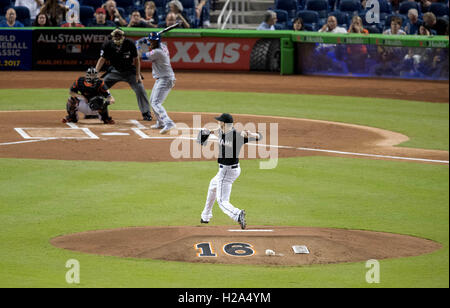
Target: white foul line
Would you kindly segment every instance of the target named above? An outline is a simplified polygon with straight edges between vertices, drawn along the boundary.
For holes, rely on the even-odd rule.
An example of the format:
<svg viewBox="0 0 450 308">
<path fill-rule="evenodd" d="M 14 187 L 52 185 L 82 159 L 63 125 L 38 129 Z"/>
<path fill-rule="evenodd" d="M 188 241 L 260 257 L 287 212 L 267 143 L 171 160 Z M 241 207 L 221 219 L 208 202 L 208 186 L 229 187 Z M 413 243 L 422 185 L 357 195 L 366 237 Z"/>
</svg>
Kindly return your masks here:
<svg viewBox="0 0 450 308">
<path fill-rule="evenodd" d="M 131 128 L 133 131 L 143 139 L 150 139 L 150 137 L 143 132 L 138 128 L 132 127 L 134 128 Z"/>
<path fill-rule="evenodd" d="M 227 231 L 232 232 L 274 232 L 273 230 L 265 229 L 249 229 L 241 230 L 237 229 L 235 230 L 231 229 Z"/>
<path fill-rule="evenodd" d="M 138 121 L 136 120 L 130 120 L 129 123 L 133 124 L 139 129 L 145 129 L 147 128 Z"/>
<path fill-rule="evenodd" d="M 403 157 L 395 156 L 382 155 L 374 154 L 356 153 L 339 151 L 331 150 L 318 149 L 304 148 L 300 147 L 295 149 L 299 150 L 308 151 L 313 151 L 330 153 L 346 155 L 361 156 L 371 157 L 378 158 L 397 159 L 398 160 L 407 160 L 416 161 L 429 162 L 444 163 L 449 164 L 449 161 L 428 159 L 416 158 Z"/>
<path fill-rule="evenodd" d="M 14 142 L 0 143 L 0 146 L 7 145 L 21 144 L 28 143 L 38 142 L 51 140 L 55 140 L 58 138 L 44 138 L 40 139 L 36 139 L 32 140 L 20 141 Z"/>
</svg>

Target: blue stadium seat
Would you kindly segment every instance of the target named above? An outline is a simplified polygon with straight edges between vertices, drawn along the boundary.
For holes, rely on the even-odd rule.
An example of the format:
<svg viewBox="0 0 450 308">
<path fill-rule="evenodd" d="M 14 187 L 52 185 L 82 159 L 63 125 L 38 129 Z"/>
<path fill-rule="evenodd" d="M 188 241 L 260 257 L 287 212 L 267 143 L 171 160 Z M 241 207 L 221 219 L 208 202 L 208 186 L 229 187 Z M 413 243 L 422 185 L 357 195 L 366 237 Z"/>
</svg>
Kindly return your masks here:
<svg viewBox="0 0 450 308">
<path fill-rule="evenodd" d="M 190 9 L 194 8 L 195 10 L 195 0 L 179 0 L 182 4 L 184 9 Z"/>
<path fill-rule="evenodd" d="M 10 7 L 12 5 L 11 0 L 0 0 L 0 15 L 4 17 L 5 13 L 6 13 L 6 9 Z"/>
<path fill-rule="evenodd" d="M 317 12 L 313 11 L 306 10 L 302 10 L 297 13 L 297 17 L 301 17 L 303 21 L 305 28 L 310 31 L 317 31 L 319 26 L 319 15 Z"/>
<path fill-rule="evenodd" d="M 392 14 L 392 5 L 390 1 L 386 0 L 378 0 L 380 9 L 380 13 L 391 14 Z"/>
<path fill-rule="evenodd" d="M 432 12 L 436 17 L 449 16 L 449 8 L 446 4 L 439 2 L 435 2 L 431 4 L 430 8 L 430 12 Z"/>
<path fill-rule="evenodd" d="M 88 26 L 94 17 L 95 10 L 94 9 L 92 6 L 88 6 L 80 5 L 80 23 L 86 26 L 87 24 Z"/>
<path fill-rule="evenodd" d="M 382 32 L 378 26 L 374 25 L 369 25 L 364 27 L 370 34 L 378 34 L 382 33 Z"/>
<path fill-rule="evenodd" d="M 329 11 L 329 7 L 328 0 L 308 0 L 306 4 L 306 10 L 316 11 L 319 15 L 319 23 L 323 24 L 325 23 L 328 16 Z"/>
<path fill-rule="evenodd" d="M 115 0 L 117 7 L 123 8 L 126 14 L 124 15 L 129 15 L 131 12 L 134 6 L 134 0 Z M 122 15 L 123 18 L 127 17 Z"/>
<path fill-rule="evenodd" d="M 400 3 L 399 8 L 399 14 L 407 16 L 409 10 L 412 9 L 417 9 L 420 17 L 421 15 L 421 8 L 419 4 L 420 3 L 408 1 L 403 1 L 405 2 Z"/>
<path fill-rule="evenodd" d="M 81 7 L 81 5 L 86 6 L 92 6 L 95 10 L 100 7 L 101 7 L 104 2 L 106 1 L 102 0 L 80 0 L 79 3 Z"/>
<path fill-rule="evenodd" d="M 276 0 L 275 3 L 275 9 L 282 10 L 284 10 L 288 12 L 288 17 L 291 19 L 295 18 L 297 11 L 297 0 Z"/>
<path fill-rule="evenodd" d="M 20 21 L 25 27 L 27 27 L 31 26 L 31 23 L 30 12 L 28 8 L 23 6 L 14 6 L 13 8 L 15 9 L 16 13 L 16 20 Z"/>
<path fill-rule="evenodd" d="M 283 10 L 274 9 L 273 11 L 277 14 L 277 23 L 275 24 L 275 28 L 278 30 L 285 30 L 289 29 L 289 23 L 288 25 L 289 20 L 287 11 Z"/>
<path fill-rule="evenodd" d="M 350 16 L 357 15 L 362 11 L 362 7 L 360 1 L 358 0 L 341 0 L 339 5 L 339 9 L 340 11 L 348 13 Z"/>
</svg>

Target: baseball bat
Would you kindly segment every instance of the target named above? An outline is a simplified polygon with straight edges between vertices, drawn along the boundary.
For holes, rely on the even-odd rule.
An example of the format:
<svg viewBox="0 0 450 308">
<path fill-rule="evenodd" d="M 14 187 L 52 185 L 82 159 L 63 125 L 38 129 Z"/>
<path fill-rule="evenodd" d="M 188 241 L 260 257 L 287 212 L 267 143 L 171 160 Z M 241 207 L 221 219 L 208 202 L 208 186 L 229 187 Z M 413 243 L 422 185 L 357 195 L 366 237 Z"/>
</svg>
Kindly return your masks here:
<svg viewBox="0 0 450 308">
<path fill-rule="evenodd" d="M 179 23 L 177 23 L 166 28 L 158 32 L 159 36 L 160 35 L 169 31 L 175 28 L 176 28 L 181 25 L 180 21 Z"/>
</svg>

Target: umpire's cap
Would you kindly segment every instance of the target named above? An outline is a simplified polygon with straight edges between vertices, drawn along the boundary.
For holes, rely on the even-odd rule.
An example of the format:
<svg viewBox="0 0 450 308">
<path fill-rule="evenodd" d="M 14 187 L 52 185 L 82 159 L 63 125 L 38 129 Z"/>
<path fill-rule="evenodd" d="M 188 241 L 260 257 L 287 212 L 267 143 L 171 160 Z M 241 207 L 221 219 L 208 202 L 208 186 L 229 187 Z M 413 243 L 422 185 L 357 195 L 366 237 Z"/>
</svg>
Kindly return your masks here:
<svg viewBox="0 0 450 308">
<path fill-rule="evenodd" d="M 233 123 L 233 118 L 230 114 L 226 113 L 223 113 L 221 116 L 217 117 L 215 117 L 216 120 L 224 123 Z"/>
</svg>

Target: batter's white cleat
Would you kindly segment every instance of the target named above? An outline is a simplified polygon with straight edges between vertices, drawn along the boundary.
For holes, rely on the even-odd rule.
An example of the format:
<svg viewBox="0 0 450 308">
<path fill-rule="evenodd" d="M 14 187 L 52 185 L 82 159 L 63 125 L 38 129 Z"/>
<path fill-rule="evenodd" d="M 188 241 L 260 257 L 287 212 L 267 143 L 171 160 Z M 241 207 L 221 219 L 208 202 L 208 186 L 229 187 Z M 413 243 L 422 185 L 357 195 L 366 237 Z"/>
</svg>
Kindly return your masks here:
<svg viewBox="0 0 450 308">
<path fill-rule="evenodd" d="M 160 132 L 160 134 L 166 134 L 172 129 L 176 127 L 175 123 L 172 122 L 172 123 L 165 125 L 163 129 Z"/>
<path fill-rule="evenodd" d="M 164 126 L 158 122 L 150 127 L 152 128 L 150 129 L 162 129 Z"/>
</svg>

